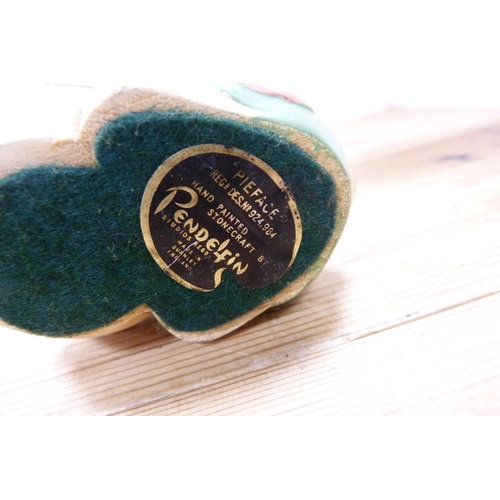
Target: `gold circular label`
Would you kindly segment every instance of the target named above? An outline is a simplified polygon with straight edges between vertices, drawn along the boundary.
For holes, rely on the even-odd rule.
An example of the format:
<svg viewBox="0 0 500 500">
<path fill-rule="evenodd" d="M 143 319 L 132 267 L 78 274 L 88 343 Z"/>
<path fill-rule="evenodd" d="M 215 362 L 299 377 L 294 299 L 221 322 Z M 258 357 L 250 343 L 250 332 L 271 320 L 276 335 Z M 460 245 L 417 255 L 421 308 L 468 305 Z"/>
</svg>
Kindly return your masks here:
<svg viewBox="0 0 500 500">
<path fill-rule="evenodd" d="M 141 227 L 146 246 L 158 265 L 175 280 L 188 288 L 205 292 L 212 291 L 220 284 L 225 271 L 232 274 L 240 286 L 252 289 L 270 285 L 282 277 L 293 263 L 300 246 L 302 231 L 300 215 L 294 199 L 280 176 L 265 162 L 242 150 L 215 144 L 205 144 L 184 149 L 166 160 L 151 177 L 144 192 L 141 208 Z"/>
</svg>

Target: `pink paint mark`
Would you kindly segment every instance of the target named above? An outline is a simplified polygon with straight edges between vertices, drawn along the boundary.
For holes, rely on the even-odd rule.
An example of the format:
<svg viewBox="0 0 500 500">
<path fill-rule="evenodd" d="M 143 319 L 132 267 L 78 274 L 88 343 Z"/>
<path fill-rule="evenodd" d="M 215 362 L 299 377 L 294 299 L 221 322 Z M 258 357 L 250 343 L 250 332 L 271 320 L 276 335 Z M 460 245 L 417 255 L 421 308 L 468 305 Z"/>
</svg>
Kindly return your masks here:
<svg viewBox="0 0 500 500">
<path fill-rule="evenodd" d="M 256 92 L 266 95 L 271 96 L 275 96 L 283 98 L 291 102 L 302 105 L 306 107 L 312 111 L 314 111 L 312 107 L 305 101 L 298 97 L 286 91 L 282 90 L 275 90 L 265 86 L 259 84 L 251 83 L 243 83 L 246 87 Z"/>
</svg>

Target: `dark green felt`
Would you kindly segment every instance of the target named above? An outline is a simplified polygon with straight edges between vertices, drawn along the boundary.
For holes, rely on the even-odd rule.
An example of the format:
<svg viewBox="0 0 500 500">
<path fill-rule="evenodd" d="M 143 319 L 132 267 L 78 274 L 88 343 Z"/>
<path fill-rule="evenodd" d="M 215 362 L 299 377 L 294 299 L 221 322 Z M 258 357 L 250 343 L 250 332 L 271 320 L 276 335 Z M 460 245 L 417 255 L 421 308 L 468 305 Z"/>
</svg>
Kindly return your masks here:
<svg viewBox="0 0 500 500">
<path fill-rule="evenodd" d="M 35 333 L 56 336 L 72 335 L 101 327 L 114 321 L 141 304 L 146 304 L 172 328 L 183 331 L 197 331 L 217 327 L 244 314 L 278 293 L 313 264 L 329 240 L 335 223 L 335 186 L 330 176 L 314 161 L 291 143 L 273 134 L 251 126 L 224 119 L 180 112 L 149 111 L 124 115 L 103 127 L 96 140 L 95 151 L 100 168 L 41 166 L 16 173 L 0 181 L 0 317 L 10 324 Z M 210 293 L 194 291 L 180 285 L 163 272 L 150 255 L 144 243 L 140 226 L 140 209 L 143 192 L 151 176 L 166 158 L 184 148 L 205 143 L 217 143 L 242 149 L 260 158 L 278 172 L 293 194 L 301 215 L 303 230 L 302 244 L 293 265 L 280 280 L 265 288 L 252 290 L 240 287 L 229 273 L 224 273 L 221 285 Z"/>
</svg>

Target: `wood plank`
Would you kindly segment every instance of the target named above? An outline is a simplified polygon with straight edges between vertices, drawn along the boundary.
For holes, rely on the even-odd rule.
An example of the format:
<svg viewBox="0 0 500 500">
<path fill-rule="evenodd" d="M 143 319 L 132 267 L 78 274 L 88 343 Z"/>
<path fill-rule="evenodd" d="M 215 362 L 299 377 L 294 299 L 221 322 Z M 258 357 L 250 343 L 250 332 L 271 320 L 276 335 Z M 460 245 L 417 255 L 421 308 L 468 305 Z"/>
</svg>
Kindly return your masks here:
<svg viewBox="0 0 500 500">
<path fill-rule="evenodd" d="M 318 351 L 305 355 L 298 361 L 284 361 L 281 365 L 233 380 L 230 386 L 222 383 L 130 411 L 129 414 L 260 414 L 382 415 L 387 414 L 498 414 L 500 410 L 499 394 L 500 384 L 500 337 L 498 330 L 500 315 L 500 293 L 489 297 L 357 340 L 340 345 L 332 340 L 322 345 Z M 480 399 L 476 402 L 476 391 L 480 391 Z"/>
<path fill-rule="evenodd" d="M 367 159 L 372 159 L 380 153 L 386 155 L 406 149 L 415 145 L 435 142 L 473 129 L 486 127 L 490 124 L 498 122 L 500 115 L 499 109 L 468 110 L 409 110 L 392 107 L 368 117 L 336 126 L 334 130 L 351 165 Z"/>
<path fill-rule="evenodd" d="M 357 189 L 351 216 L 339 245 L 324 271 L 304 293 L 278 310 L 268 312 L 230 336 L 209 344 L 192 344 L 175 340 L 151 320 L 122 333 L 103 338 L 79 340 L 37 338 L 2 328 L 0 332 L 0 414 L 113 414 L 296 413 L 349 414 L 409 413 L 498 413 L 498 406 L 487 399 L 498 387 L 498 293 L 500 289 L 500 197 L 500 112 L 463 112 L 463 123 L 456 124 L 456 112 L 419 112 L 419 118 L 412 121 L 413 111 L 392 116 L 387 126 L 387 113 L 353 125 L 353 130 L 376 131 L 368 153 L 347 145 Z M 409 130 L 391 142 L 382 132 L 396 129 L 398 120 Z M 440 134 L 427 134 L 429 120 Z"/>
</svg>

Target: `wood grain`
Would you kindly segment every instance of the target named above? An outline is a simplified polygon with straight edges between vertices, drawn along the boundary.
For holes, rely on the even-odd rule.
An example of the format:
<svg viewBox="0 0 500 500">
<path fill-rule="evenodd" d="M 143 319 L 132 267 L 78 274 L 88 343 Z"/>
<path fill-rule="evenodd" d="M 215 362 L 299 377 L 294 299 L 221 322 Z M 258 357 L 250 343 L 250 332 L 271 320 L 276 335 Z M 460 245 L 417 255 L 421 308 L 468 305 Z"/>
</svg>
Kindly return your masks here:
<svg viewBox="0 0 500 500">
<path fill-rule="evenodd" d="M 344 235 L 324 271 L 301 295 L 277 310 L 269 311 L 229 336 L 208 344 L 191 344 L 176 339 L 150 319 L 122 333 L 94 339 L 47 339 L 0 329 L 0 414 L 143 414 L 158 415 L 183 414 L 323 414 L 334 415 L 417 414 L 500 414 L 500 111 L 412 111 L 393 109 L 336 129 L 352 170 L 355 186 L 354 203 Z"/>
</svg>

